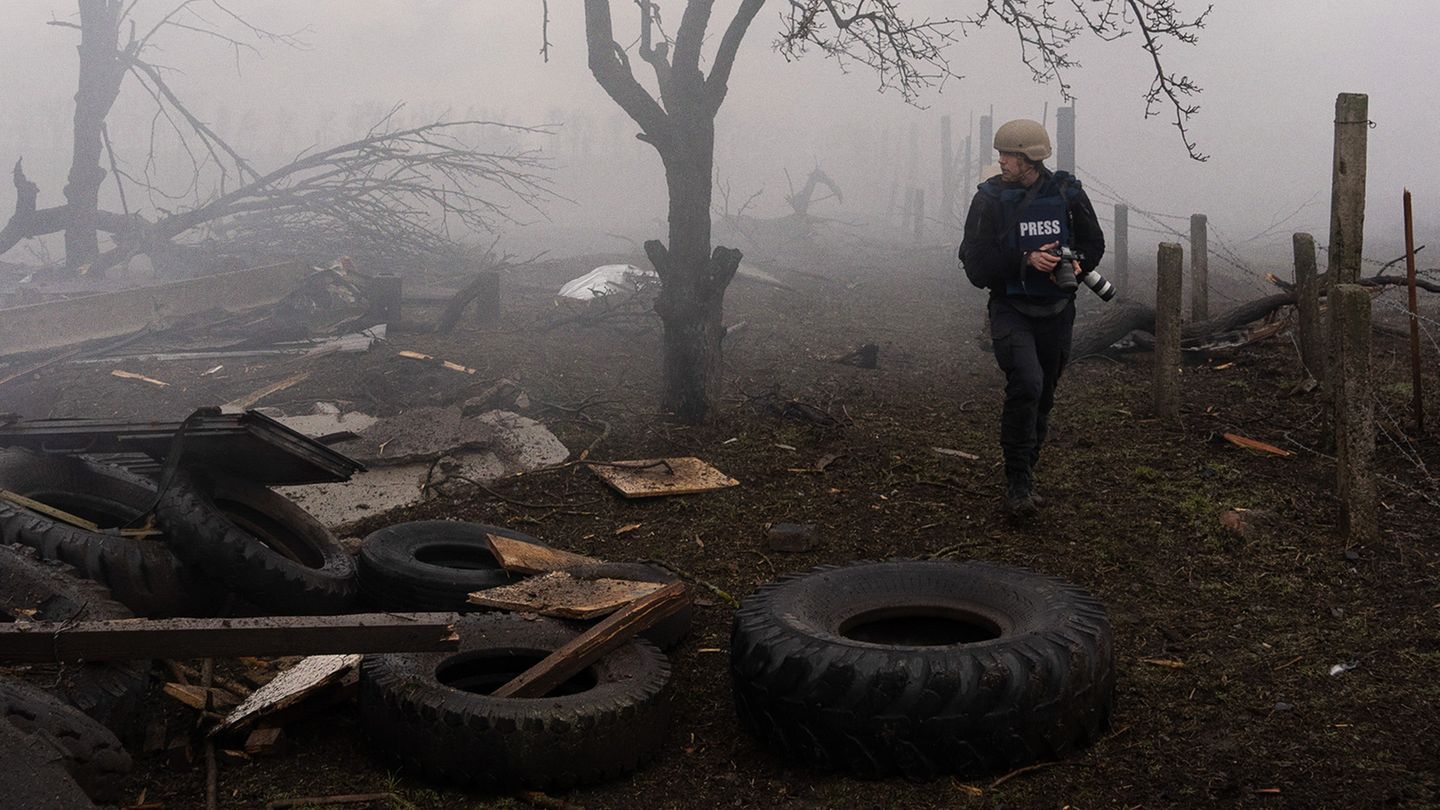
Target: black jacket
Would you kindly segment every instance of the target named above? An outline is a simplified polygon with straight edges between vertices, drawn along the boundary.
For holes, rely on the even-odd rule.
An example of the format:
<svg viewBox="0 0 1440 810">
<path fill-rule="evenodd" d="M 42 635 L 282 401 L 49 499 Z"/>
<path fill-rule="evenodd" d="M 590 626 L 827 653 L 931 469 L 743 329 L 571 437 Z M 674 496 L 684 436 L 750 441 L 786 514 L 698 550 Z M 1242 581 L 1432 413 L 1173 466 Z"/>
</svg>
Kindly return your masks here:
<svg viewBox="0 0 1440 810">
<path fill-rule="evenodd" d="M 993 295 L 1014 295 L 1006 289 L 1024 277 L 1026 266 L 1022 249 L 1016 245 L 1017 224 L 1011 224 L 1008 232 L 1002 232 L 1008 221 L 1014 221 L 1018 201 L 1027 189 L 1015 184 L 1004 184 L 997 175 L 979 185 L 970 207 L 958 258 L 973 285 L 990 289 Z M 1087 272 L 1097 266 L 1104 254 L 1105 240 L 1095 212 L 1079 181 L 1065 172 L 1052 172 L 1042 168 L 1036 197 L 1059 195 L 1066 201 L 1070 247 L 1084 256 L 1080 267 Z"/>
</svg>

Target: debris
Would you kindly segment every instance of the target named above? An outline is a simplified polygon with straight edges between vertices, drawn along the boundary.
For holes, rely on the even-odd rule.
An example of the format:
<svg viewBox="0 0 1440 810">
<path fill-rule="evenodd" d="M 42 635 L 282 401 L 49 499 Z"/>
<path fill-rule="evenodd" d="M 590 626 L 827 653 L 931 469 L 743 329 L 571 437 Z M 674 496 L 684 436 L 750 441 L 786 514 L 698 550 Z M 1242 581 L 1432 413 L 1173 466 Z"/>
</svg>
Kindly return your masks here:
<svg viewBox="0 0 1440 810">
<path fill-rule="evenodd" d="M 362 656 L 358 654 L 309 656 L 280 674 L 267 684 L 255 691 L 209 733 L 213 735 L 263 717 L 271 717 L 298 704 L 334 684 L 339 683 L 354 672 L 359 665 Z"/>
<path fill-rule="evenodd" d="M 34 304 L 0 310 L 0 355 L 59 348 L 94 340 L 114 338 L 155 326 L 156 319 L 171 322 L 207 311 L 220 309 L 235 312 L 278 303 L 302 283 L 311 270 L 299 261 L 257 268 L 216 274 L 171 283 Z"/>
<path fill-rule="evenodd" d="M 659 275 L 653 271 L 641 269 L 631 264 L 612 264 L 598 267 L 585 275 L 565 283 L 557 293 L 557 297 L 588 301 L 619 293 L 628 294 L 638 292 L 646 287 L 659 283 Z"/>
<path fill-rule="evenodd" d="M 1297 382 L 1292 388 L 1287 391 L 1286 396 L 1296 396 L 1310 393 L 1319 387 L 1319 382 L 1313 377 L 1306 376 L 1306 378 Z"/>
<path fill-rule="evenodd" d="M 203 408 L 181 422 L 62 419 L 28 420 L 0 426 L 0 447 L 19 446 L 38 452 L 65 454 L 139 453 L 151 457 L 157 470 L 172 449 L 176 433 L 185 425 L 183 454 L 189 463 L 265 484 L 296 484 L 347 480 L 364 465 L 302 435 L 257 411 L 249 410 L 239 414 L 220 412 L 218 408 Z M 132 471 L 145 472 L 143 465 L 126 464 Z"/>
<path fill-rule="evenodd" d="M 1337 676 L 1355 669 L 1359 666 L 1358 661 L 1351 661 L 1334 664 L 1329 668 L 1328 672 L 1330 676 Z"/>
<path fill-rule="evenodd" d="M 542 422 L 511 412 L 495 410 L 467 418 L 460 407 L 415 407 L 356 431 L 359 438 L 337 443 L 334 448 L 372 468 L 343 483 L 285 489 L 281 492 L 329 527 L 404 505 L 413 504 L 466 487 L 482 487 L 504 476 L 564 462 L 571 452 Z M 319 422 L 306 430 L 334 429 Z"/>
<path fill-rule="evenodd" d="M 874 369 L 878 367 L 878 345 L 867 343 L 847 354 L 837 358 L 832 362 L 849 365 L 865 369 Z"/>
<path fill-rule="evenodd" d="M 738 481 L 724 474 L 717 469 L 695 457 L 678 457 L 614 462 L 604 465 L 594 464 L 589 465 L 592 472 L 625 497 L 634 498 L 710 492 L 738 485 Z"/>
<path fill-rule="evenodd" d="M 609 578 L 579 579 L 563 571 L 553 571 L 546 574 L 530 577 L 513 584 L 471 593 L 468 600 L 471 604 L 514 611 L 529 612 L 552 617 L 585 620 L 607 615 L 660 589 L 663 584 Z"/>
<path fill-rule="evenodd" d="M 1237 446 L 1285 457 L 1293 456 L 1293 453 L 1270 444 L 1248 438 L 1231 433 L 1223 433 L 1222 438 Z"/>
<path fill-rule="evenodd" d="M 168 682 L 163 685 L 164 693 L 192 708 L 203 711 L 212 711 L 231 708 L 239 702 L 236 697 L 227 691 L 213 687 L 206 688 L 198 685 Z"/>
<path fill-rule="evenodd" d="M 223 364 L 217 365 L 201 373 L 199 376 L 205 377 L 206 376 L 210 376 L 218 372 L 224 368 Z"/>
<path fill-rule="evenodd" d="M 937 447 L 931 447 L 932 451 L 943 456 L 959 458 L 971 461 L 979 461 L 979 456 L 965 451 L 947 448 Z"/>
<path fill-rule="evenodd" d="M 818 533 L 816 524 L 776 523 L 767 530 L 765 541 L 765 548 L 770 551 L 795 553 L 813 550 L 818 545 Z"/>
<path fill-rule="evenodd" d="M 264 398 L 289 388 L 311 377 L 311 371 L 304 371 L 263 387 L 228 403 L 223 407 L 234 409 L 244 410 L 252 407 Z"/>
<path fill-rule="evenodd" d="M 1274 707 L 1275 711 L 1284 712 L 1290 711 L 1295 708 L 1294 704 L 1283 702 L 1275 702 Z"/>
<path fill-rule="evenodd" d="M 1171 669 L 1182 669 L 1186 666 L 1183 661 L 1176 659 L 1152 658 L 1139 658 L 1139 662 Z"/>
<path fill-rule="evenodd" d="M 51 621 L 0 623 L 0 660 L 20 663 L 101 661 L 175 657 L 188 658 L 366 652 L 441 651 L 456 649 L 458 642 L 451 613 L 371 613 L 327 616 L 249 617 L 204 619 L 187 618 L 158 620 L 130 619 L 107 621 Z"/>
<path fill-rule="evenodd" d="M 542 697 L 613 650 L 624 644 L 637 634 L 655 625 L 682 609 L 688 602 L 685 583 L 677 581 L 668 584 L 603 620 L 513 679 L 492 692 L 491 696 L 497 698 L 531 698 Z"/>
<path fill-rule="evenodd" d="M 642 523 L 631 523 L 623 525 L 615 530 L 614 535 L 619 536 L 636 530 L 642 526 Z"/>
<path fill-rule="evenodd" d="M 247 737 L 243 749 L 245 753 L 251 756 L 266 756 L 281 753 L 286 746 L 286 740 L 282 727 L 260 725 L 253 729 Z"/>
<path fill-rule="evenodd" d="M 111 376 L 126 379 L 132 379 L 142 381 L 160 387 L 168 387 L 169 383 L 142 375 L 137 373 L 117 369 L 111 371 Z"/>
<path fill-rule="evenodd" d="M 406 350 L 397 352 L 398 356 L 428 362 L 456 371 L 473 375 L 478 373 L 477 369 L 472 368 L 456 363 L 444 360 L 440 360 L 430 355 Z"/>
<path fill-rule="evenodd" d="M 843 454 L 837 453 L 828 453 L 823 455 L 815 462 L 814 469 L 818 472 L 823 472 L 835 461 L 840 458 Z"/>
<path fill-rule="evenodd" d="M 493 534 L 487 534 L 490 549 L 502 568 L 512 572 L 524 574 L 541 574 L 603 563 L 603 560 Z"/>
<path fill-rule="evenodd" d="M 386 802 L 392 805 L 412 806 L 396 794 L 388 792 L 364 794 L 341 794 L 326 796 L 313 796 L 270 800 L 266 805 L 266 810 L 283 810 L 287 808 L 329 805 Z"/>
</svg>

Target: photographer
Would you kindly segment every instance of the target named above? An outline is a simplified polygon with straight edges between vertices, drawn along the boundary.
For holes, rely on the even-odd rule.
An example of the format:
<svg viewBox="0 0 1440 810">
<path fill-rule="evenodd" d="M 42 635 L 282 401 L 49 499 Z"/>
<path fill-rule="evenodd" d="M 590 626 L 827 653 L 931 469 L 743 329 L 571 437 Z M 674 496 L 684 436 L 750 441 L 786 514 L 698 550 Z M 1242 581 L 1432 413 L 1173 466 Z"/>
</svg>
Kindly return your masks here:
<svg viewBox="0 0 1440 810">
<path fill-rule="evenodd" d="M 1051 172 L 1042 164 L 1052 153 L 1050 139 L 1041 123 L 1020 118 L 1003 124 L 994 134 L 994 148 L 998 151 L 1001 174 L 980 184 L 969 209 L 959 258 L 971 283 L 990 290 L 988 308 L 994 354 L 1007 380 L 1000 435 L 1006 479 L 1005 510 L 1015 516 L 1032 516 L 1043 501 L 1034 494 L 1033 470 L 1046 435 L 1056 385 L 1069 356 L 1075 309 L 1075 278 L 1093 270 L 1104 254 L 1104 237 L 1092 205 L 1077 180 L 1065 172 Z M 1063 248 L 1071 249 L 1078 259 L 1067 261 L 1060 256 Z"/>
</svg>

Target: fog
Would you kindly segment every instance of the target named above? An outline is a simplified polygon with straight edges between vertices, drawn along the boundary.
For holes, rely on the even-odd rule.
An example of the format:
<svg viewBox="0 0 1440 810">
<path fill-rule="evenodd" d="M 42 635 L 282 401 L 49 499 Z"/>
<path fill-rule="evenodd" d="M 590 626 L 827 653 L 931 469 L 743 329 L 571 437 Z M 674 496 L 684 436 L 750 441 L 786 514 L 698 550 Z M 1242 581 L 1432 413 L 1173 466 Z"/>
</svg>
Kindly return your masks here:
<svg viewBox="0 0 1440 810">
<path fill-rule="evenodd" d="M 1153 68 L 1134 35 L 1113 43 L 1083 40 L 1073 50 L 1081 65 L 1066 74 L 1076 100 L 1078 171 L 1104 215 L 1117 198 L 1137 208 L 1177 216 L 1206 212 L 1219 239 L 1247 250 L 1287 251 L 1291 231 L 1311 231 L 1323 244 L 1328 227 L 1334 101 L 1337 92 L 1366 92 L 1370 99 L 1366 255 L 1386 259 L 1398 254 L 1402 186 L 1414 192 L 1420 243 L 1434 238 L 1440 212 L 1440 170 L 1430 155 L 1440 119 L 1432 34 L 1440 25 L 1440 6 L 1430 0 L 1272 0 L 1217 4 L 1196 46 L 1166 45 L 1167 69 L 1193 77 L 1204 88 L 1189 132 L 1209 161 L 1190 160 L 1166 107 L 1147 120 L 1143 99 Z M 554 129 L 550 136 L 526 135 L 515 142 L 550 155 L 559 198 L 545 205 L 545 217 L 519 209 L 502 237 L 521 244 L 584 230 L 596 251 L 620 247 L 606 232 L 644 238 L 663 235 L 665 189 L 658 157 L 588 72 L 579 2 L 550 2 L 548 63 L 542 56 L 541 3 L 462 0 L 249 0 L 232 5 L 257 27 L 299 34 L 303 48 L 260 43 L 256 53 L 177 29 L 164 34 L 150 60 L 174 70 L 168 80 L 190 107 L 263 170 L 315 145 L 352 139 L 398 102 L 410 124 L 438 117 L 475 117 Z M 1032 81 L 1011 31 L 997 27 L 966 36 L 949 51 L 953 68 L 963 76 L 907 105 L 897 92 L 877 93 L 877 76 L 858 65 L 848 73 L 816 53 L 790 64 L 772 49 L 779 12 L 776 4 L 757 17 L 740 55 L 717 124 L 716 171 L 732 211 L 758 191 L 749 213 L 783 214 L 787 169 L 797 184 L 818 165 L 845 190 L 845 206 L 829 202 L 818 213 L 871 222 L 886 215 L 892 186 L 919 185 L 938 201 L 939 117 L 951 115 L 960 140 L 993 107 L 995 120 L 1043 116 L 1052 132 L 1060 90 Z M 59 204 L 68 163 L 78 32 L 46 21 L 76 19 L 72 0 L 5 0 L 0 24 L 0 163 L 22 158 L 44 206 Z M 120 158 L 132 169 L 144 160 L 153 107 L 131 83 L 110 118 L 110 135 Z M 614 3 L 618 39 L 630 43 L 636 25 L 631 2 Z M 906 11 L 938 15 L 966 4 L 937 0 L 906 0 Z M 145 0 L 135 14 L 144 24 L 175 4 Z M 717 1 L 710 48 L 736 3 Z M 1131 238 L 1138 248 L 1167 236 L 1142 231 Z M 918 137 L 918 162 L 910 167 L 910 133 Z M 635 59 L 636 74 L 651 87 L 648 67 Z M 1134 226 L 1156 228 L 1154 221 L 1132 216 Z M 24 245 L 4 258 L 26 261 Z M 674 30 L 680 3 L 667 6 Z"/>
</svg>

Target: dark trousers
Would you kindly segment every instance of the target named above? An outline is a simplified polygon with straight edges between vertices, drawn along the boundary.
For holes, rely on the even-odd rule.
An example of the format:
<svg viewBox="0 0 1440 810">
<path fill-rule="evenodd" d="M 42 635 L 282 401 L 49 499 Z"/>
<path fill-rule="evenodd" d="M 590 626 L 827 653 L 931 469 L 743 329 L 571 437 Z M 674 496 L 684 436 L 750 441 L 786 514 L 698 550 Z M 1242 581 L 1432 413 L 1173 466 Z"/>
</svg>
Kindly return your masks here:
<svg viewBox="0 0 1440 810">
<path fill-rule="evenodd" d="M 1021 476 L 1028 481 L 1048 431 L 1049 415 L 1053 405 L 1055 388 L 1070 354 L 1075 308 L 1073 299 L 1056 315 L 1036 317 L 1022 313 L 1005 298 L 996 296 L 989 301 L 990 326 L 993 349 L 999 366 L 1006 376 L 1006 395 L 1002 413 L 1000 442 L 1002 447 L 1007 478 Z"/>
</svg>

